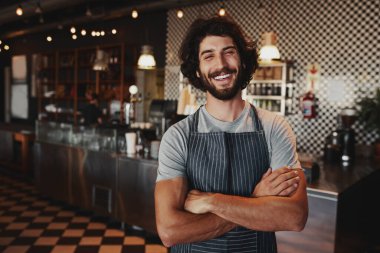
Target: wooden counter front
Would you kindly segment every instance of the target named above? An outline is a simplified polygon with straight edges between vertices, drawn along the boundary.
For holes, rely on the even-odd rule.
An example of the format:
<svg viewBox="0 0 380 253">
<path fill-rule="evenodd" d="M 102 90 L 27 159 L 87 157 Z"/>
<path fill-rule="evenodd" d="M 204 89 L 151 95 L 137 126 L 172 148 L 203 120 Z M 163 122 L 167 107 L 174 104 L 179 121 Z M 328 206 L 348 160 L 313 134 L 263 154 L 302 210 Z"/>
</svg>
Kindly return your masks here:
<svg viewBox="0 0 380 253">
<path fill-rule="evenodd" d="M 380 224 L 380 210 L 375 200 L 380 193 L 380 162 L 373 160 L 359 160 L 347 167 L 344 167 L 339 164 L 330 164 L 320 163 L 320 177 L 313 182 L 308 184 L 307 190 L 309 206 L 309 216 L 305 229 L 301 232 L 277 232 L 278 253 L 302 253 L 306 252 L 319 253 L 353 253 L 364 252 L 380 241 L 380 235 L 378 231 Z"/>
</svg>

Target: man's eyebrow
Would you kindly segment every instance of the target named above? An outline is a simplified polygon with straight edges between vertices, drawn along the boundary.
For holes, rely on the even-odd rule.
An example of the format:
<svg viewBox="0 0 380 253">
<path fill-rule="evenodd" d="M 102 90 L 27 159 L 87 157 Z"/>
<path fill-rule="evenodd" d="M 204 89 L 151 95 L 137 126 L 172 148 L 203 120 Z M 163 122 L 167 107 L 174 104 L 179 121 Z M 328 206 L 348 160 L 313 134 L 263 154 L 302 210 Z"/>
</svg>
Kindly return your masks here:
<svg viewBox="0 0 380 253">
<path fill-rule="evenodd" d="M 207 50 L 205 50 L 200 53 L 200 57 L 201 56 L 207 53 L 210 53 L 216 50 L 210 49 Z M 225 51 L 229 49 L 236 49 L 236 46 L 232 45 L 230 46 L 228 46 L 222 49 L 222 51 Z"/>
</svg>

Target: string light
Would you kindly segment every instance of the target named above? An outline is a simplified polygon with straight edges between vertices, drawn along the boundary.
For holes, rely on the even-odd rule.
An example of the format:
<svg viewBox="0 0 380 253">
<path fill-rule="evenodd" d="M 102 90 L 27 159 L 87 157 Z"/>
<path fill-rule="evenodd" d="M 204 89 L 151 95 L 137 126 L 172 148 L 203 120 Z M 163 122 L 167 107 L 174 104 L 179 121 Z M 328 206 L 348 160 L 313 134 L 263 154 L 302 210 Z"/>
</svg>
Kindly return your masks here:
<svg viewBox="0 0 380 253">
<path fill-rule="evenodd" d="M 84 36 L 85 36 L 87 32 L 85 31 L 87 30 L 83 29 L 81 31 L 81 35 Z"/>
<path fill-rule="evenodd" d="M 18 8 L 16 9 L 16 13 L 18 16 L 22 16 L 23 14 L 23 10 L 21 6 L 22 5 L 18 5 Z"/>
<path fill-rule="evenodd" d="M 138 18 L 138 13 L 136 9 L 133 9 L 131 15 L 133 19 L 134 17 L 134 19 Z"/>
<path fill-rule="evenodd" d="M 4 49 L 7 50 L 11 49 L 10 48 L 8 45 L 4 45 Z"/>
<path fill-rule="evenodd" d="M 91 36 L 95 37 L 96 36 L 96 32 L 94 31 L 92 31 L 91 34 Z"/>
<path fill-rule="evenodd" d="M 106 33 L 102 30 L 100 33 L 101 36 L 104 36 L 105 34 Z"/>
<path fill-rule="evenodd" d="M 2 42 L 0 39 L 0 44 L 1 46 Z"/>
<path fill-rule="evenodd" d="M 112 29 L 111 33 L 112 31 L 112 34 L 116 34 L 117 32 L 117 30 L 116 29 Z"/>
<path fill-rule="evenodd" d="M 46 39 L 49 43 L 50 42 L 52 41 L 52 37 L 51 36 L 47 36 Z"/>
<path fill-rule="evenodd" d="M 77 35 L 75 34 L 73 34 L 72 37 L 73 40 L 76 40 L 77 39 Z"/>
<path fill-rule="evenodd" d="M 75 27 L 71 27 L 70 32 L 74 34 L 76 32 L 76 28 Z"/>
</svg>

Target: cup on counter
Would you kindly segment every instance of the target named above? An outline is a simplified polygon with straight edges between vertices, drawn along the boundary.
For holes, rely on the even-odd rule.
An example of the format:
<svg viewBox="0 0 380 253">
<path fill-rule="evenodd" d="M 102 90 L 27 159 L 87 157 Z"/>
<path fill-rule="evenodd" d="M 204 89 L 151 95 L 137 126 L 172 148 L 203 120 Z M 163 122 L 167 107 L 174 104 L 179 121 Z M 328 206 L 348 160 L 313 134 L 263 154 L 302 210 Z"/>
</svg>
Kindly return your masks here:
<svg viewBox="0 0 380 253">
<path fill-rule="evenodd" d="M 151 157 L 154 159 L 157 159 L 158 157 L 159 151 L 160 141 L 156 140 L 152 140 L 154 141 L 151 141 L 150 150 Z"/>
<path fill-rule="evenodd" d="M 129 132 L 125 133 L 125 134 L 127 150 L 127 154 L 135 154 L 136 152 L 136 144 L 137 134 L 134 132 Z"/>
</svg>

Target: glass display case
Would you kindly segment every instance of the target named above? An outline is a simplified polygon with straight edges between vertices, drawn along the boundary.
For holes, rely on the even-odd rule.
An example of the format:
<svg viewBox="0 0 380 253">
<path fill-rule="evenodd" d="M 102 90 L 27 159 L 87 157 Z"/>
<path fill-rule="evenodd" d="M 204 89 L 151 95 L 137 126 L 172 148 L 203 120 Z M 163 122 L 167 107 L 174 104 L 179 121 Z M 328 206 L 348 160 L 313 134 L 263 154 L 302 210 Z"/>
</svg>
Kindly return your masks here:
<svg viewBox="0 0 380 253">
<path fill-rule="evenodd" d="M 116 152 L 117 150 L 116 140 L 117 140 L 117 129 L 104 129 L 91 127 L 81 126 L 75 126 L 71 124 L 63 123 L 40 121 L 36 121 L 36 140 L 39 141 L 52 143 L 63 144 L 80 147 L 86 149 L 97 151 L 103 151 Z"/>
</svg>

